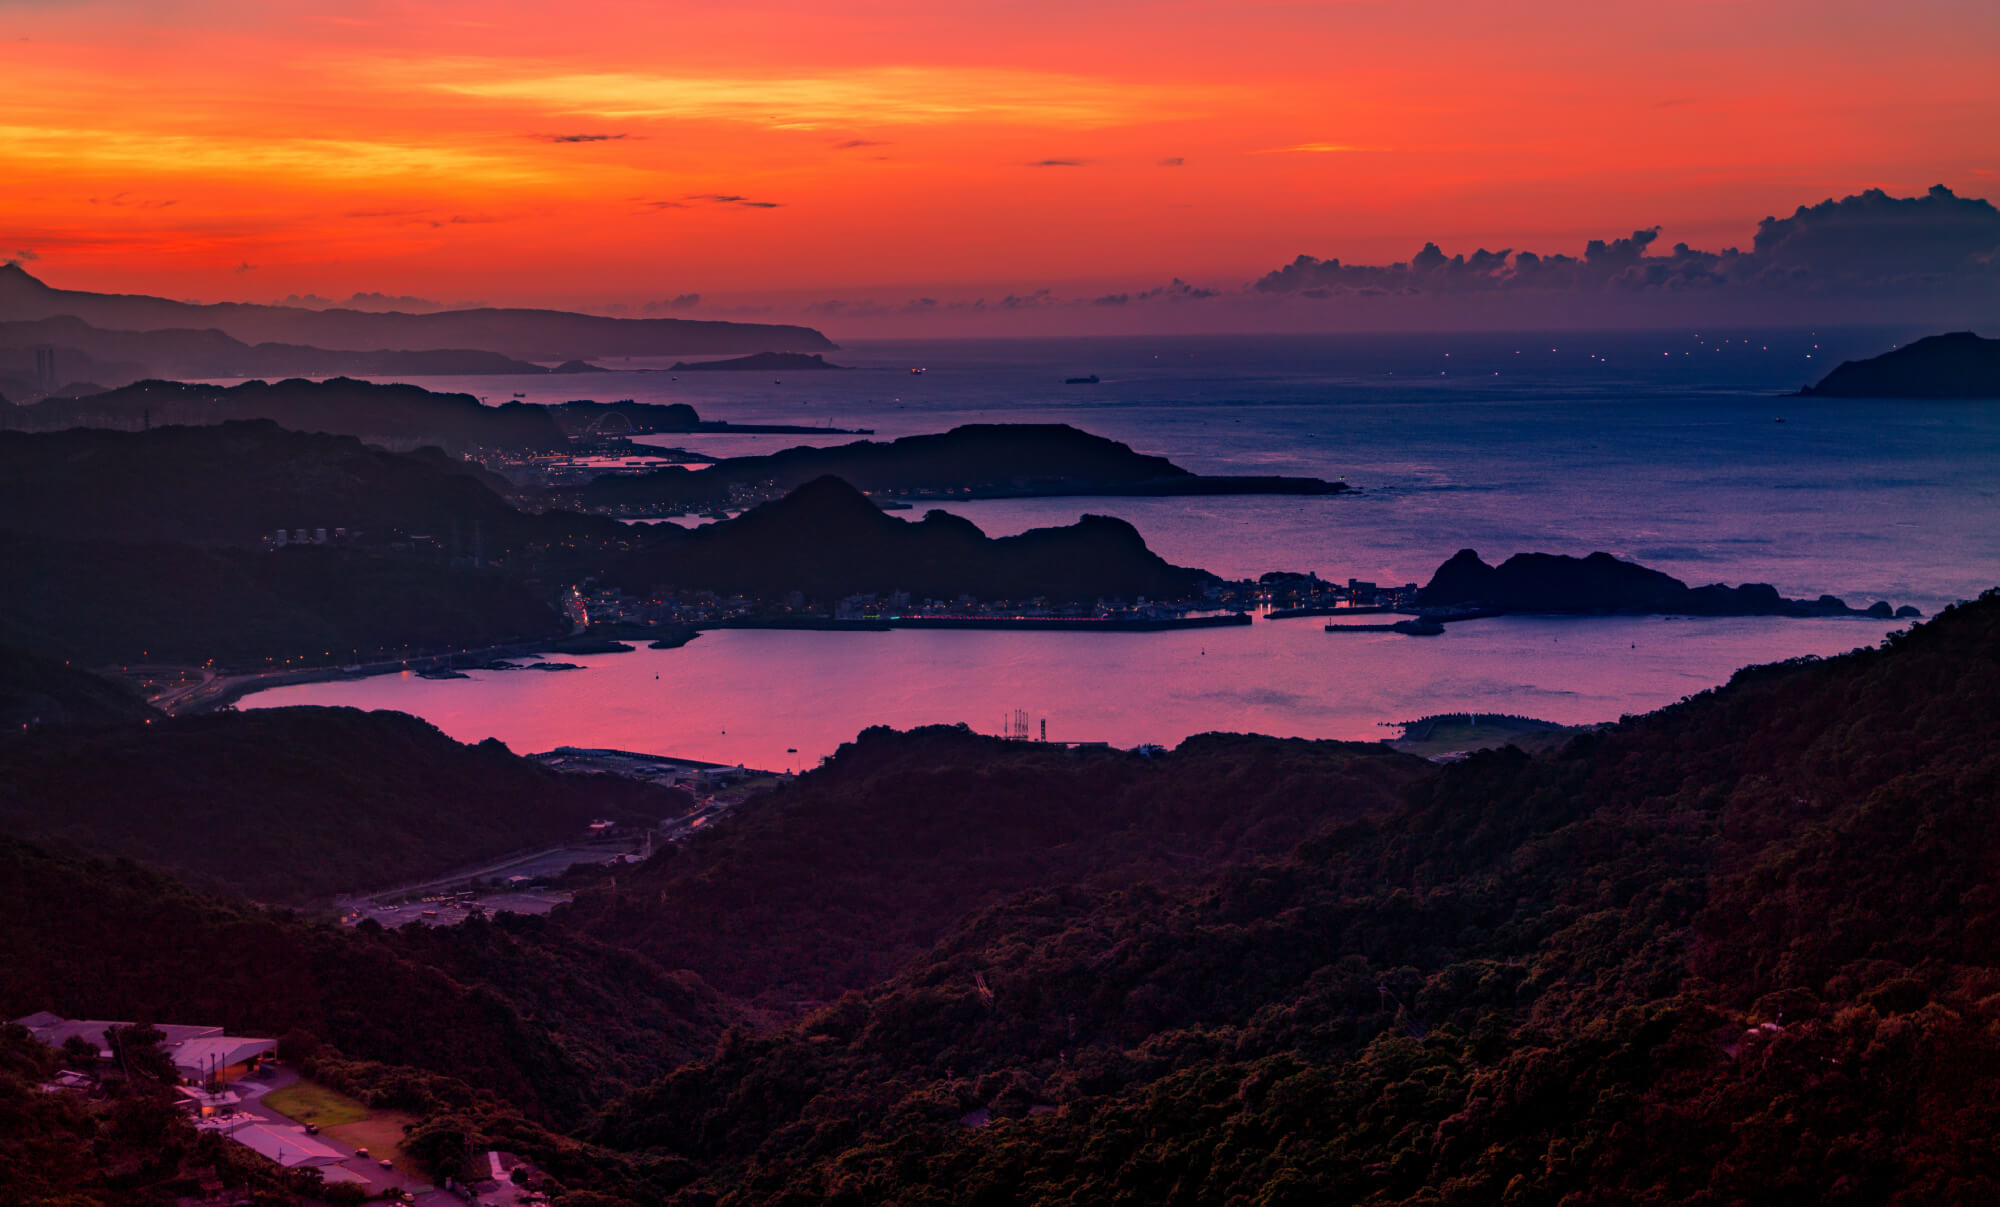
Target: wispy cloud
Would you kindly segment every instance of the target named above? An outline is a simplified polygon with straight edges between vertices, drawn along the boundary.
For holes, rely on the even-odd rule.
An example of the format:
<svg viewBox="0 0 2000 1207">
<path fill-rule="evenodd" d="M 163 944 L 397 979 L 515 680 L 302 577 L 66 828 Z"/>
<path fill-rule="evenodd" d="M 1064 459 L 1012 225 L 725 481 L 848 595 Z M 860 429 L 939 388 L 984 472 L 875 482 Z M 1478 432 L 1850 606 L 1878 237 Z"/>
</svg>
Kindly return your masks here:
<svg viewBox="0 0 2000 1207">
<path fill-rule="evenodd" d="M 1035 161 L 1027 165 L 1033 167 L 1071 167 L 1084 166 L 1085 160 L 1051 158 Z"/>
<path fill-rule="evenodd" d="M 744 122 L 768 127 L 809 129 L 832 125 L 909 125 L 977 121 L 1060 127 L 1108 126 L 1187 115 L 1201 104 L 1198 89 L 1154 87 L 1074 75 L 995 68 L 977 69 L 900 66 L 789 76 L 717 76 L 615 72 L 521 74 L 518 64 L 500 61 L 407 62 L 396 69 L 427 87 L 452 94 L 544 106 L 552 111 L 616 120 L 651 119 L 703 119 Z"/>
<path fill-rule="evenodd" d="M 557 144 L 576 144 L 626 140 L 632 136 L 627 133 L 615 133 L 538 134 L 530 136 L 539 140 Z"/>
<path fill-rule="evenodd" d="M 782 208 L 782 203 L 755 199 L 740 194 L 708 193 L 704 194 L 688 194 L 677 200 L 649 200 L 642 202 L 646 207 L 657 210 L 690 208 L 694 204 L 762 209 Z"/>
<path fill-rule="evenodd" d="M 1184 166 L 1185 162 L 1185 158 L 1180 156 L 1174 156 L 1161 159 L 1158 162 L 1158 166 L 1167 167 L 1177 167 Z"/>
<path fill-rule="evenodd" d="M 1323 154 L 1377 152 L 1389 151 L 1388 147 L 1326 142 L 1308 142 L 1286 146 L 1263 149 L 1253 153 L 1262 154 Z"/>
<path fill-rule="evenodd" d="M 836 150 L 846 150 L 891 145 L 888 141 L 865 139 L 850 139 L 833 144 Z"/>
</svg>

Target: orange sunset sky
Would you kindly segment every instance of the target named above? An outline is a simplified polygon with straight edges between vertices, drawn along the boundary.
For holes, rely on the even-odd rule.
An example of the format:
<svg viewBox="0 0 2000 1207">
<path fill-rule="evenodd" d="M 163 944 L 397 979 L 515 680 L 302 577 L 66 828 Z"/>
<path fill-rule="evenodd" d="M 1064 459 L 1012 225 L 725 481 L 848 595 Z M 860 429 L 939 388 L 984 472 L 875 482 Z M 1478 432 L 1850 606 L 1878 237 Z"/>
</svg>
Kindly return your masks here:
<svg viewBox="0 0 2000 1207">
<path fill-rule="evenodd" d="M 1455 253 L 1482 245 L 1576 252 L 1584 241 L 1652 225 L 1703 248 L 1748 244 L 1758 218 L 1875 186 L 1906 196 L 1943 181 L 1968 197 L 2000 196 L 2000 5 L 1988 0 L 1624 3 L 1434 0 L 1322 3 L 915 2 L 479 3 L 0 0 L 0 252 L 57 286 L 230 301 L 374 290 L 452 301 L 603 307 L 701 293 L 705 306 L 1033 290 L 1146 289 L 1174 278 L 1230 290 L 1302 252 L 1374 263 L 1406 258 L 1428 239 Z"/>
</svg>

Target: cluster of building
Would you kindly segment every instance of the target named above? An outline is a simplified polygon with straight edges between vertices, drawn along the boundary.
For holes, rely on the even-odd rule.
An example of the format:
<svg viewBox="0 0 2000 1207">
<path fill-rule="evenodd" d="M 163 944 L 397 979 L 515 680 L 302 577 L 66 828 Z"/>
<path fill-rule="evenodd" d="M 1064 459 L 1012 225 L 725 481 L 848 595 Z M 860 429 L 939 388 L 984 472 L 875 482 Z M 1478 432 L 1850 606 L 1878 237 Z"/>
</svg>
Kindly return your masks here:
<svg viewBox="0 0 2000 1207">
<path fill-rule="evenodd" d="M 258 1068 L 264 1061 L 275 1057 L 277 1045 L 275 1039 L 231 1036 L 219 1026 L 156 1024 L 154 1028 L 165 1036 L 159 1045 L 183 1080 L 183 1088 L 198 1088 L 190 1098 L 192 1102 Z M 95 1047 L 97 1061 L 108 1064 L 117 1059 L 107 1034 L 114 1028 L 130 1027 L 130 1022 L 102 1020 L 70 1020 L 46 1011 L 13 1020 L 45 1045 L 62 1050 L 77 1038 Z"/>
<path fill-rule="evenodd" d="M 1232 581 L 1210 591 L 1210 598 L 1221 606 L 1246 610 L 1310 608 L 1374 608 L 1384 610 L 1399 610 L 1415 606 L 1419 584 L 1387 585 L 1351 578 L 1342 583 L 1322 579 L 1315 573 L 1272 572 L 1258 578 Z"/>
<path fill-rule="evenodd" d="M 279 528 L 263 539 L 263 547 L 269 550 L 283 549 L 291 546 L 310 545 L 348 544 L 359 539 L 361 532 L 343 527 L 328 528 L 324 527 L 306 528 L 302 527 L 293 529 Z"/>
</svg>

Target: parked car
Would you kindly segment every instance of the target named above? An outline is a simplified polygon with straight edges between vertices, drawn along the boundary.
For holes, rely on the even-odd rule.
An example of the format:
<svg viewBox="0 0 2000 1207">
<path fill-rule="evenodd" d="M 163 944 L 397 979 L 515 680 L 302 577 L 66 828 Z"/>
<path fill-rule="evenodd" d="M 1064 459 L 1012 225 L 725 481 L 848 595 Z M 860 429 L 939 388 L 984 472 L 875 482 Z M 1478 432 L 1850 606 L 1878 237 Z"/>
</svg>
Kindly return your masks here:
<svg viewBox="0 0 2000 1207">
<path fill-rule="evenodd" d="M 366 1147 L 357 1147 L 355 1150 L 355 1155 L 360 1158 L 368 1158 L 370 1154 Z"/>
<path fill-rule="evenodd" d="M 315 1123 L 307 1122 L 304 1128 L 306 1134 L 311 1135 L 315 1135 L 319 1134 L 320 1130 L 319 1126 Z"/>
</svg>

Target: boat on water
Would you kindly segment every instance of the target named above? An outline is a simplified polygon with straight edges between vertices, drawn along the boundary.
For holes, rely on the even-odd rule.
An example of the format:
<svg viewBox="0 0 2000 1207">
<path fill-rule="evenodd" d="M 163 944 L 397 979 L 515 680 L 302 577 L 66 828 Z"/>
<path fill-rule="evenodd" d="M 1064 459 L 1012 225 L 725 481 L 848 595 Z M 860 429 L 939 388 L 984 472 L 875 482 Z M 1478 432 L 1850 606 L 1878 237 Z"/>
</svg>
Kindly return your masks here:
<svg viewBox="0 0 2000 1207">
<path fill-rule="evenodd" d="M 1095 373 L 1090 375 L 1078 377 L 1072 377 L 1065 379 L 1065 384 L 1073 385 L 1096 384 L 1100 384 L 1100 379 Z"/>
<path fill-rule="evenodd" d="M 912 375 L 921 375 L 927 372 L 926 367 L 912 367 L 907 371 Z"/>
</svg>

